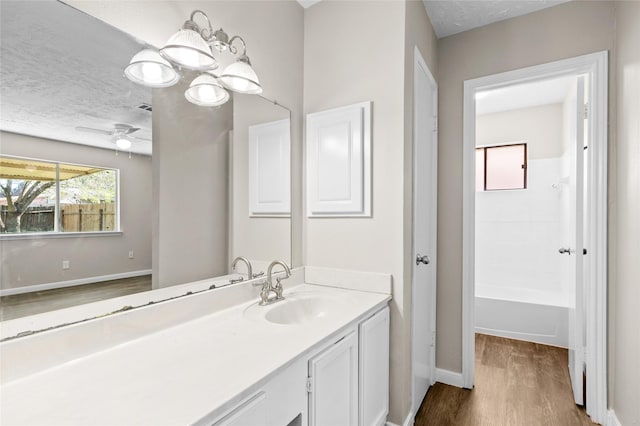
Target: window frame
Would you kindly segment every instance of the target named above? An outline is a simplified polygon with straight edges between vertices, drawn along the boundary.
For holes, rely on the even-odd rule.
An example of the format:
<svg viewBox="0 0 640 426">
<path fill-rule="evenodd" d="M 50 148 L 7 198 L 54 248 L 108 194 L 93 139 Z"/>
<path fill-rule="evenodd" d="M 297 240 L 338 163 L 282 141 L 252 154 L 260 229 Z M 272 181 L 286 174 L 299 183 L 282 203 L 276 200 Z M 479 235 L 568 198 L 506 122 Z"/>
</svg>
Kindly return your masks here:
<svg viewBox="0 0 640 426">
<path fill-rule="evenodd" d="M 515 142 L 495 144 L 480 145 L 475 147 L 475 151 L 483 150 L 483 190 L 476 190 L 476 192 L 512 191 L 524 190 L 528 189 L 528 143 L 525 141 L 518 141 L 520 142 Z M 493 148 L 509 147 L 508 146 L 524 146 L 523 181 L 523 188 L 511 188 L 491 189 L 487 189 L 487 150 Z"/>
<path fill-rule="evenodd" d="M 5 233 L 0 233 L 0 240 L 27 239 L 58 238 L 93 237 L 100 236 L 118 236 L 123 234 L 121 227 L 120 208 L 121 195 L 120 186 L 120 169 L 117 168 L 65 161 L 55 160 L 48 160 L 40 158 L 28 157 L 1 153 L 0 158 L 8 158 L 54 164 L 56 167 L 56 194 L 55 207 L 54 230 L 45 232 Z M 61 219 L 60 208 L 60 190 L 59 169 L 60 165 L 64 165 L 95 168 L 106 170 L 111 170 L 115 172 L 115 200 L 116 204 L 114 212 L 115 213 L 114 224 L 115 229 L 108 231 L 90 231 L 82 232 L 76 231 L 66 232 L 60 230 L 60 223 Z"/>
</svg>

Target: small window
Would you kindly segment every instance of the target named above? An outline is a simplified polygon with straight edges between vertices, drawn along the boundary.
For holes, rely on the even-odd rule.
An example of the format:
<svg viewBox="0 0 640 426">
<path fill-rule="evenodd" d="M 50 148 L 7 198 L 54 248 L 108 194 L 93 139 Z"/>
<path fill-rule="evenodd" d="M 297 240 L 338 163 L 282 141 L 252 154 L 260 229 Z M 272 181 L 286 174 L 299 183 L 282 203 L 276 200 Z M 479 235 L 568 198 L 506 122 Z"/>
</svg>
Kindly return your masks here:
<svg viewBox="0 0 640 426">
<path fill-rule="evenodd" d="M 118 170 L 5 156 L 0 156 L 0 234 L 48 233 L 59 232 L 99 232 L 118 231 L 117 204 Z"/>
<path fill-rule="evenodd" d="M 527 166 L 526 143 L 516 144 L 476 148 L 476 191 L 508 190 L 515 189 L 526 189 L 527 177 Z"/>
</svg>

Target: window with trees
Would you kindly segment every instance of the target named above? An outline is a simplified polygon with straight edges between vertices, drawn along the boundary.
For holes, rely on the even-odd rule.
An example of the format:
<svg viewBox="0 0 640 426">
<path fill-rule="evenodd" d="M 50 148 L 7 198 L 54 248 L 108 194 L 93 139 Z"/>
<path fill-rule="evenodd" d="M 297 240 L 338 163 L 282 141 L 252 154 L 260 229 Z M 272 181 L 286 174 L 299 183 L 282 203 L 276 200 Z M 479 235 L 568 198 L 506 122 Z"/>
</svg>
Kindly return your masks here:
<svg viewBox="0 0 640 426">
<path fill-rule="evenodd" d="M 118 170 L 95 167 L 6 156 L 0 156 L 0 234 L 88 232 L 101 232 L 118 231 Z"/>
<path fill-rule="evenodd" d="M 516 144 L 502 145 L 476 148 L 476 191 L 508 190 L 515 189 L 526 189 L 527 185 L 527 147 L 526 143 L 520 143 Z"/>
</svg>

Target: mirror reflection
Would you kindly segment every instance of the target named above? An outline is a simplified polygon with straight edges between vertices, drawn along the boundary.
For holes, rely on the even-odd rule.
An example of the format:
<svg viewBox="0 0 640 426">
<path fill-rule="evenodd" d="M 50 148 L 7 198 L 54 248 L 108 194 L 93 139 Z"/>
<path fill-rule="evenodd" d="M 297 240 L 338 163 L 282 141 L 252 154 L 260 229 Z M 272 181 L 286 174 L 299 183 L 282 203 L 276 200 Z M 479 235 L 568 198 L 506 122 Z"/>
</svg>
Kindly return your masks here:
<svg viewBox="0 0 640 426">
<path fill-rule="evenodd" d="M 1 34 L 0 199 L 0 253 L 2 257 L 0 319 L 7 320 L 147 290 L 149 301 L 156 300 L 152 290 L 215 277 L 247 278 L 245 265 L 239 263 L 235 272 L 230 265 L 238 255 L 250 259 L 255 273 L 263 271 L 274 258 L 290 262 L 289 175 L 290 116 L 287 109 L 259 96 L 234 93 L 226 104 L 216 108 L 197 106 L 185 99 L 185 92 L 198 74 L 181 69 L 181 79 L 173 87 L 150 89 L 131 82 L 122 72 L 134 55 L 149 46 L 108 25 L 62 3 L 53 0 L 32 2 L 2 1 Z M 38 28 L 26 37 L 23 28 Z"/>
</svg>

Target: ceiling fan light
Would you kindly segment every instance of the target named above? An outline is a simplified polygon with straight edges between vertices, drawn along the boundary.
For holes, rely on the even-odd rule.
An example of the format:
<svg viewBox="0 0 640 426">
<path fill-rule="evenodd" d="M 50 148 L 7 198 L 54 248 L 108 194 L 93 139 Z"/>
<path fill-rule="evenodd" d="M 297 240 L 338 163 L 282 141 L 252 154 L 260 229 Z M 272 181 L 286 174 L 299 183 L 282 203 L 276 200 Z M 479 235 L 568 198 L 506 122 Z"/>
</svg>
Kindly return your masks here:
<svg viewBox="0 0 640 426">
<path fill-rule="evenodd" d="M 212 70 L 218 67 L 216 60 L 212 55 L 211 49 L 199 33 L 191 29 L 183 28 L 169 38 L 166 44 L 160 51 L 161 55 L 171 61 L 183 67 L 194 70 Z"/>
<path fill-rule="evenodd" d="M 219 106 L 227 102 L 230 96 L 229 94 L 213 75 L 207 73 L 203 73 L 192 81 L 189 88 L 185 92 L 185 98 L 190 102 L 196 105 L 203 106 Z"/>
<path fill-rule="evenodd" d="M 222 83 L 229 89 L 239 93 L 250 94 L 259 94 L 263 92 L 257 75 L 251 66 L 247 57 L 246 61 L 241 57 L 239 60 L 227 66 L 223 71 L 219 78 Z"/>
<path fill-rule="evenodd" d="M 132 142 L 127 138 L 123 136 L 118 136 L 120 137 L 117 137 L 115 142 L 117 147 L 122 150 L 126 150 L 131 148 L 132 144 Z"/>
<path fill-rule="evenodd" d="M 127 78 L 135 83 L 154 88 L 160 88 L 169 87 L 177 83 L 180 77 L 168 61 L 163 58 L 155 50 L 149 49 L 144 49 L 134 55 L 129 64 L 124 71 Z"/>
</svg>

